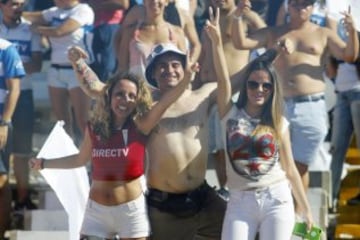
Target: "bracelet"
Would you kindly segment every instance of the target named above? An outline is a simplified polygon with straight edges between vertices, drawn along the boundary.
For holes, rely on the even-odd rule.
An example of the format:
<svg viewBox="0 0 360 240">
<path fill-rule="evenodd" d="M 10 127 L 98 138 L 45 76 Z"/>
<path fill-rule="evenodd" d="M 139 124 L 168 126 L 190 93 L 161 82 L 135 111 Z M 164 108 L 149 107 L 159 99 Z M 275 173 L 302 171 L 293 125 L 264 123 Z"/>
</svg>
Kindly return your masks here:
<svg viewBox="0 0 360 240">
<path fill-rule="evenodd" d="M 1 119 L 0 122 L 0 126 L 10 126 L 11 125 L 11 121 L 7 121 L 3 119 Z"/>
<path fill-rule="evenodd" d="M 233 15 L 233 19 L 239 21 L 243 20 L 243 15 L 237 16 L 234 14 Z"/>
<path fill-rule="evenodd" d="M 41 170 L 44 169 L 44 163 L 45 159 L 44 158 L 40 158 L 40 168 Z"/>
</svg>

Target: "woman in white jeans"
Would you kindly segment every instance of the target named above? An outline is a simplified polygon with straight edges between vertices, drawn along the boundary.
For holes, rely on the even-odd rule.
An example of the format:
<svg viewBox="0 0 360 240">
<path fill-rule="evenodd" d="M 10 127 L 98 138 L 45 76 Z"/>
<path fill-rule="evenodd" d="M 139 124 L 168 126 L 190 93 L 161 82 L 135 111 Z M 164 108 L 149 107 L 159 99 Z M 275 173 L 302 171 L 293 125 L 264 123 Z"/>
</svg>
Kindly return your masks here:
<svg viewBox="0 0 360 240">
<path fill-rule="evenodd" d="M 292 192 L 308 228 L 312 226 L 313 220 L 308 201 L 292 156 L 288 128 L 288 123 L 282 115 L 283 110 L 281 88 L 277 80 L 277 76 L 271 62 L 276 55 L 276 50 L 269 50 L 263 55 L 259 57 L 247 66 L 242 75 L 239 99 L 236 103 L 231 102 L 232 90 L 227 69 L 224 58 L 218 22 L 218 14 L 214 16 L 210 14 L 212 21 L 207 23 L 206 29 L 212 41 L 213 59 L 218 81 L 218 108 L 224 132 L 223 137 L 226 149 L 226 170 L 230 197 L 223 225 L 222 240 L 254 239 L 258 231 L 261 240 L 287 240 L 291 238 L 295 220 L 295 213 L 292 196 Z"/>
</svg>

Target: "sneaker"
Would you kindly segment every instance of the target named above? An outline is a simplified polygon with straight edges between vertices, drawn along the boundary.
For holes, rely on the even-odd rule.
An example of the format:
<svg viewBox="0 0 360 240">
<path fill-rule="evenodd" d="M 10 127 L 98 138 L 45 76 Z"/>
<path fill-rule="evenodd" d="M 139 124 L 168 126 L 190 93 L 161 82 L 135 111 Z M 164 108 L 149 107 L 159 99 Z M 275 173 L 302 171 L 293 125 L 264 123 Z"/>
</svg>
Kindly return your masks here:
<svg viewBox="0 0 360 240">
<path fill-rule="evenodd" d="M 356 205 L 360 205 L 360 193 L 359 193 L 354 197 L 352 198 L 347 201 L 347 205 L 352 205 L 350 206 Z"/>
</svg>

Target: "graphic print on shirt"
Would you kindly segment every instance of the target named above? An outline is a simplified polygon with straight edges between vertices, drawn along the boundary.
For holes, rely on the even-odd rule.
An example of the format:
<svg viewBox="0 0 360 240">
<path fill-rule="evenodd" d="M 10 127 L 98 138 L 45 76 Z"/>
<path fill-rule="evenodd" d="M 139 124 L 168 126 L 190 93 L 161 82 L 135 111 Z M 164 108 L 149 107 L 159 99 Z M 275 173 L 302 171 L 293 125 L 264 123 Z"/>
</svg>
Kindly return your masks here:
<svg viewBox="0 0 360 240">
<path fill-rule="evenodd" d="M 233 170 L 243 177 L 251 180 L 256 181 L 271 170 L 278 159 L 277 145 L 272 133 L 264 133 L 252 134 L 252 133 L 259 121 L 256 119 L 252 119 L 243 113 L 239 118 L 229 119 L 226 124 L 226 148 Z"/>
<path fill-rule="evenodd" d="M 128 180 L 136 178 L 143 174 L 144 169 L 145 147 L 147 138 L 137 130 L 135 124 L 130 121 L 124 128 L 116 130 L 110 138 L 106 140 L 102 140 L 89 128 L 89 132 L 92 143 L 92 165 L 93 169 L 92 174 L 93 179 L 98 180 Z"/>
</svg>

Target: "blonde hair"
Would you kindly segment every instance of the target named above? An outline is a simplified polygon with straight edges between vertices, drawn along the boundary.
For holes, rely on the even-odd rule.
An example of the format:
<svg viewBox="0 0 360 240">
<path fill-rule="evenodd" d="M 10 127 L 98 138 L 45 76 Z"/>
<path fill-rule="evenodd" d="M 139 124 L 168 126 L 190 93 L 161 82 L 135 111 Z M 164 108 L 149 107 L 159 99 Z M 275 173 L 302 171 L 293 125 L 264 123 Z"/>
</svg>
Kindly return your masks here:
<svg viewBox="0 0 360 240">
<path fill-rule="evenodd" d="M 137 86 L 137 92 L 136 107 L 129 117 L 131 119 L 142 116 L 149 111 L 153 103 L 152 98 L 150 91 L 145 82 L 138 77 L 138 76 L 128 72 L 124 73 L 118 73 L 114 75 L 107 81 L 105 95 L 96 99 L 95 103 L 92 109 L 90 116 L 90 124 L 95 134 L 100 136 L 104 140 L 108 139 L 112 134 L 114 128 L 113 123 L 113 116 L 111 108 L 111 99 L 114 87 L 119 82 L 124 80 L 132 82 Z"/>
</svg>

